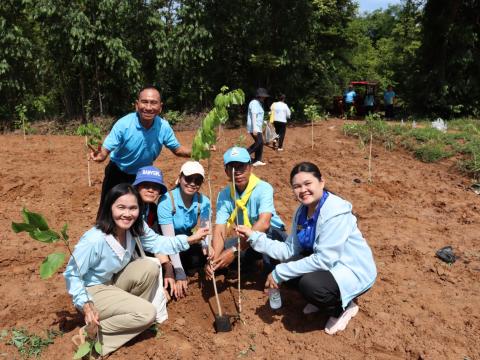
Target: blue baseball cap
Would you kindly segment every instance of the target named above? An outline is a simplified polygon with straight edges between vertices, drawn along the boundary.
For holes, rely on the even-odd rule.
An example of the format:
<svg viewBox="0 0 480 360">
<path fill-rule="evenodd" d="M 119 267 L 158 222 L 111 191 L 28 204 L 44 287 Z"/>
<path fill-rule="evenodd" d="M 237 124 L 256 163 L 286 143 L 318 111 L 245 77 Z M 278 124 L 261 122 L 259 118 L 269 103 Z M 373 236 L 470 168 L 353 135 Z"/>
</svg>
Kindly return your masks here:
<svg viewBox="0 0 480 360">
<path fill-rule="evenodd" d="M 250 163 L 251 161 L 250 155 L 246 149 L 242 147 L 232 147 L 225 152 L 223 156 L 225 167 L 228 163 L 235 162 L 246 163 Z"/>
<path fill-rule="evenodd" d="M 163 181 L 163 174 L 161 170 L 153 166 L 147 166 L 139 169 L 136 175 L 135 182 L 134 180 L 133 186 L 136 186 L 141 183 L 146 182 L 150 182 L 158 184 L 161 189 L 162 194 L 167 192 L 167 188 Z"/>
</svg>

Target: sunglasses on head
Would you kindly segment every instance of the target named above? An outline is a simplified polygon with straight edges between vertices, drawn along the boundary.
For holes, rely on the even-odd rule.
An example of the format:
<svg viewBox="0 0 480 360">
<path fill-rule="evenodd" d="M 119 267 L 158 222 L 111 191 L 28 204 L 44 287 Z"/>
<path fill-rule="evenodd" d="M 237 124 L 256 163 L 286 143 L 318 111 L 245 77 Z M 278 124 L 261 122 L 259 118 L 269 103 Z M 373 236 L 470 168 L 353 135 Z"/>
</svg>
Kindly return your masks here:
<svg viewBox="0 0 480 360">
<path fill-rule="evenodd" d="M 203 178 L 201 175 L 192 175 L 186 176 L 184 175 L 183 177 L 186 183 L 189 184 L 193 183 L 198 186 L 202 184 L 204 179 Z"/>
</svg>

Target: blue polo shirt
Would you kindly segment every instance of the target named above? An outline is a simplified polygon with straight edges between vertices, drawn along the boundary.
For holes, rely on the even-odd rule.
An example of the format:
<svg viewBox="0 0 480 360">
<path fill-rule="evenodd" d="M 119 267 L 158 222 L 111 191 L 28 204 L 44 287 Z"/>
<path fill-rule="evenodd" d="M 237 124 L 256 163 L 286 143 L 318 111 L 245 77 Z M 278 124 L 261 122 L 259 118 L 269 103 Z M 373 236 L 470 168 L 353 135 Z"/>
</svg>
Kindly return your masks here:
<svg viewBox="0 0 480 360">
<path fill-rule="evenodd" d="M 385 91 L 384 94 L 384 99 L 385 105 L 391 105 L 393 104 L 393 100 L 396 95 L 394 91 L 393 90 L 391 91 Z"/>
<path fill-rule="evenodd" d="M 164 144 L 172 151 L 181 146 L 172 129 L 167 121 L 158 116 L 155 117 L 153 124 L 149 129 L 145 129 L 141 124 L 137 113 L 133 112 L 119 119 L 115 124 L 102 145 L 111 152 L 110 158 L 123 172 L 135 175 L 140 167 L 151 166 L 160 153 Z"/>
<path fill-rule="evenodd" d="M 349 91 L 346 91 L 344 95 L 346 104 L 347 103 L 353 103 L 356 96 L 356 92 L 353 90 Z"/>
<path fill-rule="evenodd" d="M 198 208 L 200 205 L 200 212 L 201 216 L 209 217 L 209 214 L 211 205 L 208 197 L 202 194 L 200 204 L 198 201 L 198 193 L 194 195 L 192 203 L 190 207 L 186 208 L 181 196 L 180 187 L 177 187 L 171 191 L 172 196 L 174 200 L 176 211 L 174 215 L 172 215 L 172 202 L 170 196 L 166 193 L 160 198 L 157 210 L 158 220 L 159 224 L 162 225 L 173 224 L 176 236 L 179 234 L 192 235 L 192 230 L 197 225 L 198 219 Z"/>
<path fill-rule="evenodd" d="M 273 199 L 273 187 L 268 183 L 262 180 L 261 180 L 254 189 L 247 203 L 247 209 L 250 223 L 253 225 L 258 219 L 261 213 L 271 213 L 272 217 L 270 222 L 271 226 L 279 228 L 284 228 L 284 224 L 276 212 Z M 216 224 L 226 224 L 231 214 L 234 210 L 234 202 L 230 195 L 230 187 L 228 186 L 219 193 L 217 200 L 216 213 Z M 243 214 L 241 210 L 238 213 L 239 224 L 243 224 Z M 241 198 L 241 194 L 236 193 L 237 199 Z"/>
</svg>

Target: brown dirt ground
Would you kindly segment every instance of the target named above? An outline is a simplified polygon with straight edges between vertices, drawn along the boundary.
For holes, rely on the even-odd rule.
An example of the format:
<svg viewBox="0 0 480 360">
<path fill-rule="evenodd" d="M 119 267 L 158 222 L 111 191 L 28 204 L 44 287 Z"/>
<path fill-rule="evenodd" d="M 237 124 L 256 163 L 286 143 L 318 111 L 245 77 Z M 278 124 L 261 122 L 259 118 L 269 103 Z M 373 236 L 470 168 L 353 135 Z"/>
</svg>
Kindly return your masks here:
<svg viewBox="0 0 480 360">
<path fill-rule="evenodd" d="M 360 228 L 373 250 L 379 273 L 374 287 L 359 300 L 360 312 L 345 331 L 332 337 L 322 331 L 324 319 L 317 314 L 306 316 L 301 313 L 305 302 L 293 289 L 282 290 L 283 308 L 275 313 L 271 311 L 262 292 L 263 280 L 260 275 L 243 281 L 243 323 L 237 321 L 231 333 L 215 334 L 212 324 L 216 308 L 211 284 L 193 278 L 189 284 L 190 294 L 186 299 L 169 304 L 170 318 L 156 336 L 148 332 L 113 354 L 109 359 L 172 359 L 247 358 L 260 359 L 283 358 L 324 359 L 480 359 L 480 197 L 467 189 L 471 181 L 457 173 L 452 163 L 423 164 L 402 150 L 389 152 L 379 145 L 373 145 L 372 182 L 368 183 L 368 155 L 355 138 L 346 138 L 341 132 L 342 120 L 333 120 L 315 125 L 315 147 L 311 149 L 311 127 L 288 128 L 284 153 L 276 153 L 267 147 L 264 154 L 268 165 L 255 170 L 256 174 L 271 183 L 275 189 L 275 204 L 280 215 L 289 225 L 296 205 L 288 184 L 289 171 L 299 160 L 311 160 L 319 165 L 330 189 L 352 202 L 359 219 Z M 93 186 L 88 188 L 82 138 L 71 136 L 29 136 L 25 142 L 20 135 L 0 136 L 1 193 L 0 211 L 0 330 L 21 326 L 42 336 L 49 327 L 66 332 L 42 353 L 43 359 L 67 359 L 72 357 L 71 335 L 81 323 L 66 292 L 61 272 L 45 282 L 39 279 L 38 270 L 41 261 L 54 248 L 33 241 L 26 234 L 14 235 L 10 229 L 10 221 L 19 221 L 22 207 L 45 214 L 52 228 L 59 229 L 66 221 L 74 243 L 92 225 L 97 209 L 104 164 L 92 164 Z M 213 190 L 215 195 L 226 182 L 221 163 L 223 151 L 238 140 L 245 130 L 222 130 L 217 152 L 213 154 L 212 165 Z M 218 283 L 223 305 L 227 314 L 235 314 L 236 285 L 235 276 L 219 276 Z M 155 164 L 164 171 L 168 184 L 172 185 L 182 162 L 166 150 Z M 450 266 L 435 258 L 435 250 L 446 245 L 452 245 L 460 260 Z M 4 341 L 0 342 L 0 358 L 19 358 L 17 350 Z M 177 132 L 179 140 L 185 144 L 191 143 L 194 131 Z M 63 250 L 60 244 L 53 247 Z"/>
</svg>

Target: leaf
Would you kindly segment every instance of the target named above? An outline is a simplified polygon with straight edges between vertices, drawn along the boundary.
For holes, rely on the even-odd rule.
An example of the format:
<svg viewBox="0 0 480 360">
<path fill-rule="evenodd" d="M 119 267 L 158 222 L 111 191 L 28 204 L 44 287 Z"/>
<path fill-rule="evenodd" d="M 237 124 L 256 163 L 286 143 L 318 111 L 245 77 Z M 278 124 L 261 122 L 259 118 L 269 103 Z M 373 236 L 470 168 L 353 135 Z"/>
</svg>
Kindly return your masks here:
<svg viewBox="0 0 480 360">
<path fill-rule="evenodd" d="M 74 355 L 73 359 L 81 359 L 81 358 L 89 353 L 92 347 L 92 345 L 90 342 L 86 342 L 82 344 L 78 347 L 78 348 Z"/>
<path fill-rule="evenodd" d="M 33 230 L 35 231 L 30 232 L 30 236 L 34 239 L 43 242 L 48 243 L 52 243 L 58 241 L 60 238 L 59 234 L 52 230 L 48 230 L 42 231 L 38 229 Z"/>
<path fill-rule="evenodd" d="M 102 353 L 102 343 L 101 345 L 100 341 L 96 341 L 94 345 L 94 348 L 97 353 L 101 355 Z"/>
<path fill-rule="evenodd" d="M 30 212 L 25 208 L 23 208 L 22 213 L 26 223 L 30 224 L 39 229 L 43 231 L 44 230 L 49 230 L 49 227 L 46 221 L 41 214 Z"/>
<path fill-rule="evenodd" d="M 68 241 L 69 237 L 67 233 L 68 228 L 68 224 L 66 223 L 65 223 L 61 231 L 61 234 L 64 240 L 67 241 Z"/>
<path fill-rule="evenodd" d="M 12 222 L 11 226 L 13 231 L 16 233 L 23 232 L 23 231 L 30 232 L 34 231 L 35 229 L 35 227 L 33 225 L 25 223 L 18 223 Z"/>
<path fill-rule="evenodd" d="M 40 267 L 40 276 L 42 279 L 46 279 L 50 277 L 63 265 L 65 258 L 65 254 L 63 253 L 54 253 L 47 256 L 42 263 Z"/>
</svg>

